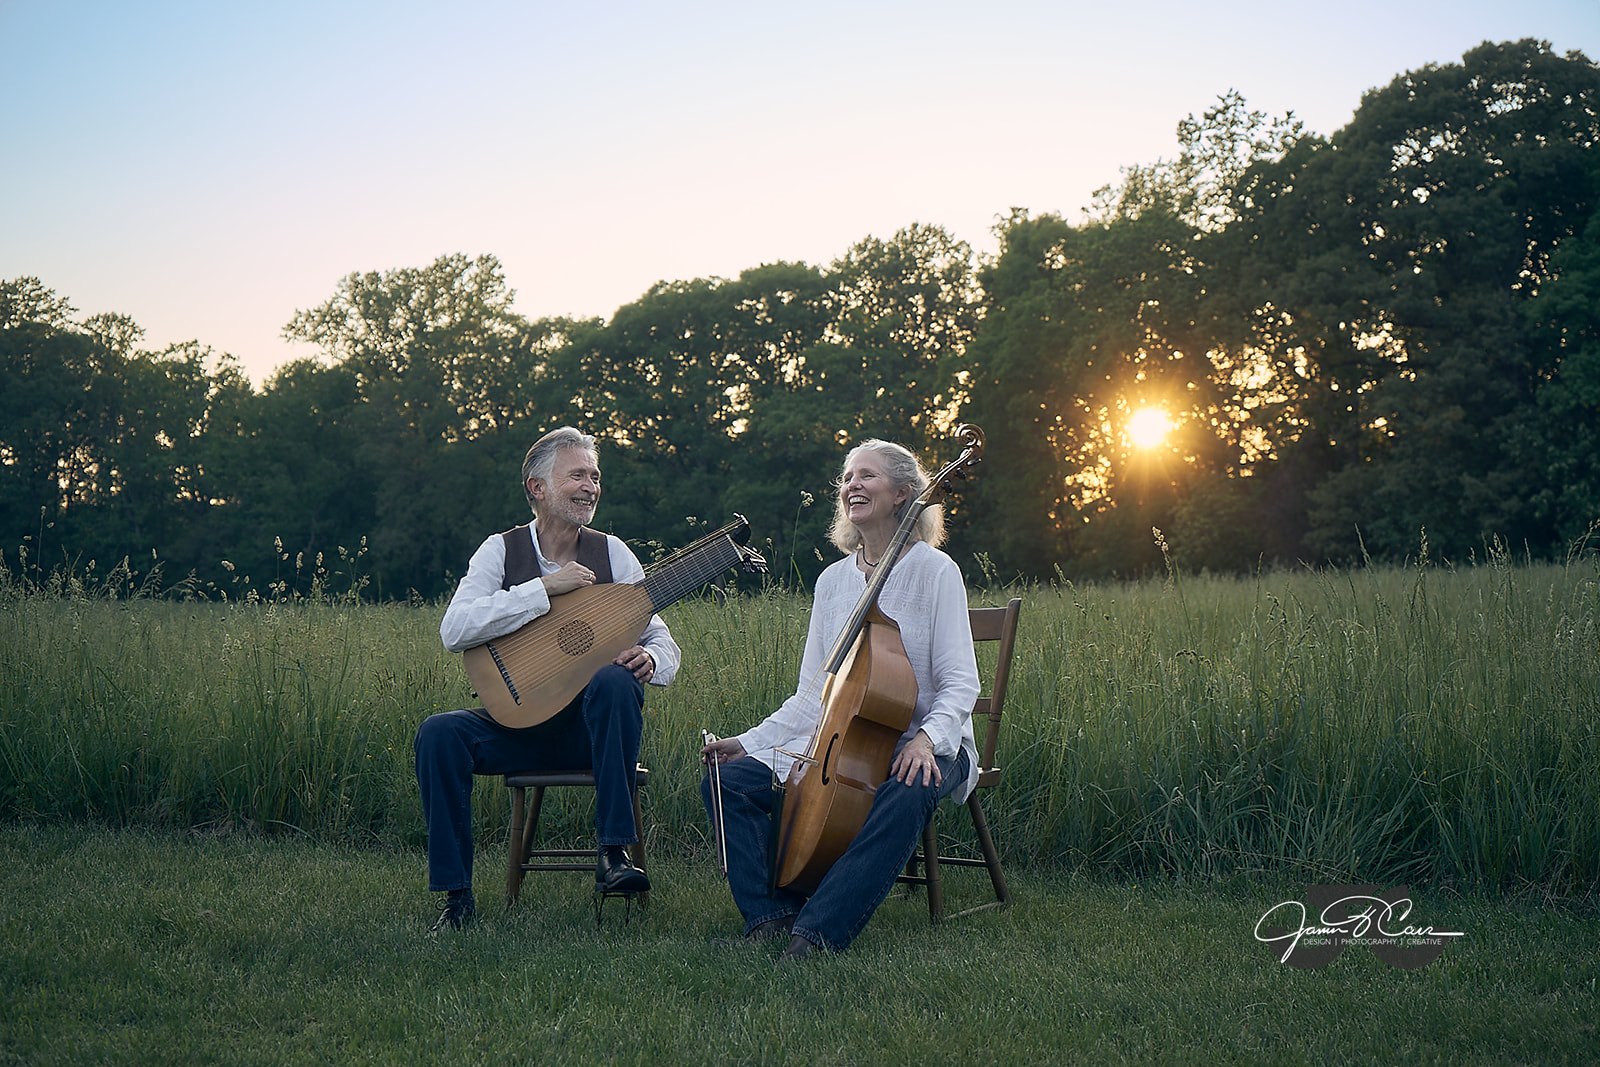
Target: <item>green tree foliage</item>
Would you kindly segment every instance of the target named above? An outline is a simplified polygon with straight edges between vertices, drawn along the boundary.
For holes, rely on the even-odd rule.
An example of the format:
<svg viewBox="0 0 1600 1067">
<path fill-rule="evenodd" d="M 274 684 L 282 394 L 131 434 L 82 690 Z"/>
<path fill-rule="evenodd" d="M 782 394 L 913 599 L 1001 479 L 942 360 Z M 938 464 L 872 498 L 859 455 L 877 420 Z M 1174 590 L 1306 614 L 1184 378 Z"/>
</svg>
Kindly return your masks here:
<svg viewBox="0 0 1600 1067">
<path fill-rule="evenodd" d="M 308 369 L 282 380 L 280 391 L 311 393 L 283 401 L 294 414 L 335 436 L 337 460 L 358 476 L 343 475 L 357 517 L 368 519 L 372 563 L 388 593 L 437 592 L 443 575 L 460 569 L 478 537 L 511 524 L 521 455 L 501 457 L 473 444 L 497 441 L 526 408 L 505 393 L 537 393 L 541 366 L 527 347 L 528 329 L 512 309 L 513 295 L 495 258 L 452 255 L 425 267 L 348 275 L 328 302 L 296 314 L 284 331 L 289 338 L 318 345 L 338 376 L 325 382 Z M 327 389 L 350 390 L 343 408 L 329 410 L 317 402 Z M 338 486 L 338 477 L 320 484 Z"/>
<path fill-rule="evenodd" d="M 990 317 L 973 347 L 978 376 L 968 414 L 977 422 L 993 422 L 993 471 L 982 488 L 984 541 L 1001 573 L 1137 573 L 1161 564 L 1152 529 L 1179 525 L 1203 536 L 1207 519 L 1193 520 L 1195 499 L 1239 473 L 1240 425 L 1235 390 L 1207 361 L 1210 334 L 1205 324 L 1216 267 L 1207 261 L 1206 236 L 1233 218 L 1231 195 L 1253 162 L 1282 153 L 1299 135 L 1299 123 L 1248 111 L 1237 94 L 1228 94 L 1214 108 L 1179 125 L 1181 151 L 1176 160 L 1128 170 L 1120 187 L 1100 190 L 1092 219 L 1077 228 L 1054 216 L 1035 219 L 1018 210 L 1001 227 L 1002 255 L 985 277 Z M 1176 425 L 1168 444 L 1158 449 L 1139 448 L 1126 435 L 1128 420 L 1142 407 L 1164 410 Z"/>
<path fill-rule="evenodd" d="M 1313 557 L 1355 555 L 1358 529 L 1367 549 L 1387 556 L 1404 553 L 1425 525 L 1435 547 L 1462 554 L 1496 534 L 1542 551 L 1572 532 L 1541 519 L 1530 499 L 1549 489 L 1545 474 L 1505 462 L 1524 428 L 1539 418 L 1538 393 L 1557 375 L 1564 355 L 1557 330 L 1529 330 L 1529 311 L 1556 278 L 1551 259 L 1563 243 L 1580 236 L 1595 207 L 1591 155 L 1600 132 L 1600 74 L 1581 56 L 1559 57 L 1537 41 L 1474 48 L 1459 65 L 1423 68 L 1367 95 L 1353 122 L 1326 144 L 1306 143 L 1257 175 L 1235 236 L 1237 293 L 1245 294 L 1258 332 L 1278 334 L 1305 395 L 1296 416 L 1310 528 L 1305 547 Z"/>
<path fill-rule="evenodd" d="M 242 395 L 226 411 L 211 436 L 221 480 L 228 488 L 214 512 L 222 555 L 233 566 L 225 581 L 249 578 L 255 583 L 287 582 L 303 593 L 320 556 L 331 571 L 331 561 L 354 554 L 375 527 L 375 499 L 368 470 L 360 463 L 359 397 L 354 374 L 347 368 L 302 358 L 278 369 L 260 392 Z"/>
<path fill-rule="evenodd" d="M 697 525 L 721 525 L 734 512 L 744 513 L 781 553 L 788 524 L 780 532 L 769 519 L 791 509 L 807 469 L 799 465 L 774 481 L 766 462 L 788 463 L 810 451 L 818 420 L 774 419 L 770 413 L 801 382 L 805 351 L 821 337 L 823 278 L 819 271 L 802 265 L 773 264 L 748 271 L 736 279 L 662 283 L 616 313 L 609 322 L 592 322 L 575 331 L 554 372 L 572 399 L 565 418 L 608 442 L 602 459 L 607 495 L 600 522 L 624 536 L 654 540 L 669 548 L 690 539 Z M 785 420 L 797 436 L 776 441 L 782 455 L 774 457 L 772 431 Z"/>
<path fill-rule="evenodd" d="M 1533 418 L 1510 429 L 1512 468 L 1533 478 L 1522 490 L 1530 523 L 1555 530 L 1559 536 L 1574 539 L 1600 517 L 1600 410 L 1600 209 L 1592 212 L 1579 239 L 1562 242 L 1549 261 L 1553 279 L 1537 298 L 1522 304 L 1531 328 L 1546 347 L 1562 354 L 1558 366 L 1537 388 Z M 1600 156 L 1589 154 L 1590 203 L 1600 203 Z"/>
<path fill-rule="evenodd" d="M 571 399 L 564 416 L 611 442 L 604 460 L 608 496 L 601 521 L 619 532 L 673 544 L 688 537 L 681 520 L 718 525 L 735 512 L 748 516 L 782 576 L 807 582 L 833 554 L 825 545 L 832 482 L 846 446 L 870 436 L 893 438 L 918 449 L 938 445 L 952 428 L 965 351 L 982 310 L 970 249 L 935 227 L 915 226 L 884 240 L 865 240 L 825 271 L 799 264 L 774 264 L 752 269 L 736 278 L 659 284 L 610 319 L 573 329 L 568 348 L 552 357 L 548 372 L 557 394 Z"/>
<path fill-rule="evenodd" d="M 1112 431 L 1142 391 L 1164 390 L 1185 356 L 1172 334 L 1183 331 L 1186 312 L 1167 282 L 1181 267 L 1185 227 L 1165 212 L 1074 229 L 1055 217 L 1033 219 L 1015 214 L 1004 229 L 1000 260 L 984 280 L 993 303 L 982 335 L 974 345 L 975 378 L 966 417 L 987 429 L 990 443 L 973 495 L 982 542 L 1002 572 L 1041 573 L 1067 559 L 1070 574 L 1089 556 L 1085 569 L 1120 570 L 1148 562 L 1150 519 L 1161 520 L 1171 503 L 1170 473 L 1153 464 L 1129 471 L 1125 447 Z"/>
<path fill-rule="evenodd" d="M 859 243 L 832 266 L 825 303 L 828 325 L 821 343 L 811 348 L 806 362 L 818 391 L 826 399 L 840 445 L 872 436 L 893 439 L 920 451 L 943 441 L 951 430 L 968 375 L 965 357 L 982 313 L 982 292 L 975 276 L 971 248 L 937 227 L 918 225 L 901 231 L 888 241 L 868 239 Z"/>
<path fill-rule="evenodd" d="M 94 444 L 89 412 L 89 390 L 96 377 L 97 350 L 93 338 L 72 323 L 72 307 L 32 277 L 0 282 L 0 370 L 4 376 L 0 393 L 0 512 L 13 549 L 45 522 L 55 523 L 68 501 L 85 493 L 86 472 Z"/>
<path fill-rule="evenodd" d="M 1458 556 L 1496 538 L 1538 554 L 1559 552 L 1600 517 L 1600 116 L 1600 70 L 1585 57 L 1525 41 L 1476 47 L 1459 62 L 1414 70 L 1367 94 L 1350 125 L 1326 139 L 1249 108 L 1236 92 L 1179 124 L 1175 157 L 1126 169 L 1078 223 L 1017 208 L 998 226 L 999 254 L 987 259 L 933 225 L 863 239 L 826 267 L 774 262 L 725 278 L 661 282 L 606 320 L 523 319 L 495 257 L 445 256 L 425 266 L 348 275 L 324 303 L 296 313 L 284 332 L 319 349 L 252 389 L 232 362 L 192 343 L 146 352 L 138 325 L 117 314 L 83 317 L 36 278 L 0 281 L 0 536 L 39 563 L 166 559 L 169 579 L 200 591 L 306 591 L 330 576 L 388 598 L 447 593 L 477 540 L 527 517 L 518 475 L 529 442 L 565 423 L 600 436 L 607 495 L 600 522 L 652 555 L 743 512 L 781 579 L 807 585 L 827 560 L 833 477 L 846 447 L 873 435 L 905 442 L 935 467 L 954 455 L 949 435 L 959 420 L 987 431 L 986 459 L 951 504 L 952 550 L 974 577 L 1135 575 L 1167 564 L 1230 570 L 1276 561 L 1402 557 L 1425 529 L 1432 552 Z M 1141 409 L 1163 411 L 1171 429 L 1161 442 L 1137 442 L 1129 429 Z"/>
<path fill-rule="evenodd" d="M 1013 451 L 984 491 L 994 491 L 985 531 L 1001 568 L 1039 574 L 1052 559 L 1070 573 L 1131 573 L 1155 565 L 1150 527 L 1166 530 L 1176 559 L 1194 566 L 1243 567 L 1262 559 L 1397 557 L 1414 547 L 1424 526 L 1435 549 L 1461 555 L 1497 535 L 1542 553 L 1581 533 L 1599 510 L 1588 433 L 1571 427 L 1592 409 L 1580 308 L 1588 306 L 1584 229 L 1595 210 L 1596 66 L 1527 41 L 1476 48 L 1460 64 L 1415 71 L 1368 95 L 1352 124 L 1329 141 L 1305 136 L 1291 117 L 1271 121 L 1232 96 L 1181 127 L 1178 159 L 1126 172 L 1120 188 L 1101 191 L 1091 220 L 1079 227 L 1017 213 L 1002 228 L 1002 256 L 986 277 L 990 314 L 973 348 L 979 371 L 969 414 L 1005 426 Z M 1121 439 L 1132 408 L 1160 402 L 1177 425 L 1165 448 L 1132 450 Z M 1026 508 L 1024 516 L 1002 518 L 1001 498 Z"/>
<path fill-rule="evenodd" d="M 179 560 L 196 560 L 215 550 L 209 522 L 222 487 L 212 466 L 211 437 L 216 413 L 250 388 L 233 363 L 193 344 L 176 345 L 159 354 L 135 349 L 141 330 L 123 316 L 97 315 L 76 323 L 70 306 L 31 277 L 0 283 L 0 450 L 0 521 L 16 547 L 31 547 L 35 565 L 52 566 L 58 559 L 92 561 L 105 568 L 163 545 Z"/>
</svg>

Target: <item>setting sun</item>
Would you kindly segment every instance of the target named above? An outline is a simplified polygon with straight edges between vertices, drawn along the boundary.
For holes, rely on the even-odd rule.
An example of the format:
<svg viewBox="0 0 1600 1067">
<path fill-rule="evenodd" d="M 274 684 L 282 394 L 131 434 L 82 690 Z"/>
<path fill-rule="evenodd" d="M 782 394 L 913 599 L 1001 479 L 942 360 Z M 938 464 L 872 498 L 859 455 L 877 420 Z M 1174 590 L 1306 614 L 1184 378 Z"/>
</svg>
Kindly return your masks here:
<svg viewBox="0 0 1600 1067">
<path fill-rule="evenodd" d="M 1129 438 L 1135 446 L 1144 449 L 1155 448 L 1162 444 L 1173 427 L 1166 410 L 1148 407 L 1139 409 L 1130 419 L 1126 428 Z"/>
</svg>

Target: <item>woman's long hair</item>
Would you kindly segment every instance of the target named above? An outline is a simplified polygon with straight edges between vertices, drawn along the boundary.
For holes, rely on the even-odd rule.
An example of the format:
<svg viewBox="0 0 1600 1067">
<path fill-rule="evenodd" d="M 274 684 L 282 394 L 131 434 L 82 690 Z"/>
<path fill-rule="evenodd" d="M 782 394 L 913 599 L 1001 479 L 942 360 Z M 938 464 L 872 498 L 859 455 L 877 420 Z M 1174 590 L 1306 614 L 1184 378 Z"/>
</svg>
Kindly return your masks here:
<svg viewBox="0 0 1600 1067">
<path fill-rule="evenodd" d="M 878 458 L 894 488 L 907 487 L 911 490 L 905 506 L 925 492 L 931 482 L 929 476 L 914 453 L 899 444 L 878 439 L 871 439 L 855 447 L 848 453 L 834 482 L 835 513 L 829 532 L 830 541 L 842 552 L 848 554 L 861 546 L 862 540 L 854 524 L 850 522 L 847 509 L 841 496 L 845 472 L 859 453 L 869 452 Z M 911 535 L 912 540 L 924 541 L 934 548 L 944 543 L 945 535 L 942 504 L 934 504 L 923 510 Z"/>
</svg>

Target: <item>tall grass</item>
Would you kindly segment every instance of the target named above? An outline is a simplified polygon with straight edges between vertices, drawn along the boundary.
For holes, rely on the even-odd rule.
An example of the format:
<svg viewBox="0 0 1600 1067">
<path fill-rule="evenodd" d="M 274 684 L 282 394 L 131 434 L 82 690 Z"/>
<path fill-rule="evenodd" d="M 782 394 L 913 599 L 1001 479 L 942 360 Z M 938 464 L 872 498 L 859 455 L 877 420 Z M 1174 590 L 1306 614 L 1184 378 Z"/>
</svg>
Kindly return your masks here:
<svg viewBox="0 0 1600 1067">
<path fill-rule="evenodd" d="M 1503 557 L 1481 567 L 1450 571 L 1426 567 L 1263 576 L 1250 581 L 1193 578 L 1099 590 L 1056 588 L 1035 598 L 1021 656 L 1049 664 L 1015 676 L 1010 771 L 1024 792 L 999 813 L 1006 833 L 1086 864 L 1204 877 L 1253 869 L 1291 869 L 1320 878 L 1418 879 L 1499 886 L 1533 883 L 1554 892 L 1594 886 L 1600 867 L 1600 747 L 1595 739 L 1600 702 L 1600 597 L 1593 565 L 1512 567 Z"/>
<path fill-rule="evenodd" d="M 1496 553 L 1477 565 L 1266 573 L 1247 580 L 1179 575 L 1141 583 L 1028 587 L 1000 750 L 1006 774 L 987 807 L 1008 861 L 1174 879 L 1211 879 L 1258 871 L 1329 881 L 1407 882 L 1501 890 L 1535 887 L 1551 897 L 1594 892 L 1600 883 L 1600 569 L 1591 555 L 1559 564 L 1521 564 Z M 369 838 L 418 845 L 422 832 L 411 768 L 411 739 L 423 715 L 472 701 L 458 662 L 437 643 L 438 606 L 372 606 L 330 598 L 224 604 L 119 596 L 69 581 L 47 587 L 0 573 L 0 818 L 292 832 L 336 839 Z M 705 847 L 696 760 L 699 728 L 735 733 L 774 707 L 793 685 L 810 602 L 804 596 L 772 593 L 678 604 L 667 617 L 687 662 L 677 684 L 647 696 L 650 847 L 688 855 Z M 474 799 L 483 840 L 504 837 L 506 790 L 484 779 Z M 582 838 L 589 817 L 586 797 L 569 796 L 546 811 L 551 831 Z M 973 603 L 1000 603 L 1012 591 L 973 592 Z"/>
</svg>

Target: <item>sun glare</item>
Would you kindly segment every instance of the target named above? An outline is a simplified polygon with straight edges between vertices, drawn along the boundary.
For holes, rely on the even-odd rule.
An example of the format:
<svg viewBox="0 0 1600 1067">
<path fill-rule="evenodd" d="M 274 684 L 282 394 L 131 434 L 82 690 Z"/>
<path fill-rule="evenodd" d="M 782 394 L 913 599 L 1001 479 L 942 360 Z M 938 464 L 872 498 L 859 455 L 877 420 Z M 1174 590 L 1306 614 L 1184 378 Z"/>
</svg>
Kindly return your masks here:
<svg viewBox="0 0 1600 1067">
<path fill-rule="evenodd" d="M 1173 426 L 1168 415 L 1163 409 L 1147 407 L 1139 410 L 1130 419 L 1127 426 L 1127 432 L 1134 446 L 1144 449 L 1150 449 L 1160 446 L 1166 439 Z"/>
</svg>

